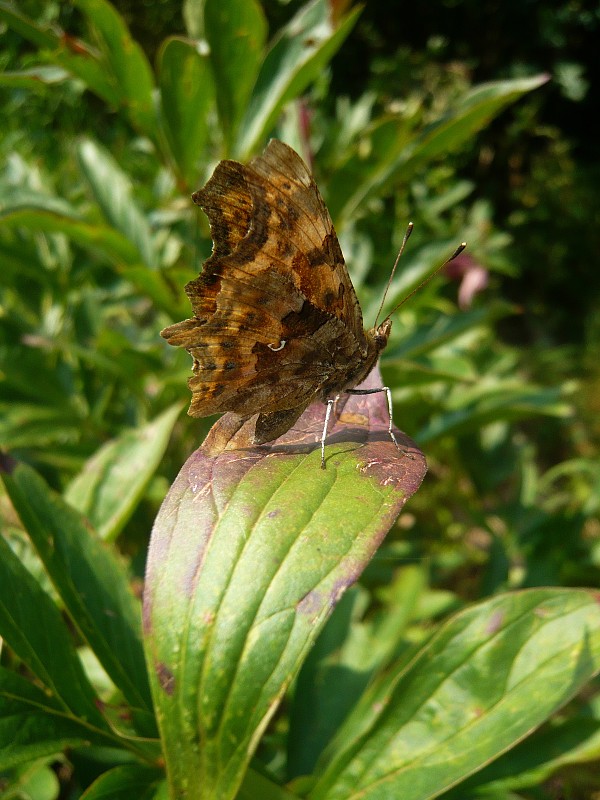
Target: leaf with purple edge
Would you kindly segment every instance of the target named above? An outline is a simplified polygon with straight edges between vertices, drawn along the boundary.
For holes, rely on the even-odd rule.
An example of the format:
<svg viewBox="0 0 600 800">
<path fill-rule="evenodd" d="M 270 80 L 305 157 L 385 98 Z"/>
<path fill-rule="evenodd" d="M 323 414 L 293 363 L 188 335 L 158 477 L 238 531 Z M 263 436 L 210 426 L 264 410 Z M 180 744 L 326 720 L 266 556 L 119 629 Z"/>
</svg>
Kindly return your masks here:
<svg viewBox="0 0 600 800">
<path fill-rule="evenodd" d="M 327 441 L 325 470 L 320 469 L 320 439 L 324 414 L 323 404 L 311 406 L 285 435 L 269 445 L 227 450 L 228 414 L 217 422 L 207 450 L 206 444 L 189 458 L 172 487 L 157 518 L 150 546 L 144 604 L 146 646 L 171 788 L 193 798 L 234 798 L 257 742 L 338 599 L 362 572 L 406 502 L 422 482 L 426 469 L 424 457 L 405 435 L 395 432 L 404 451 L 399 451 L 389 438 L 386 396 L 377 394 L 342 397 Z M 380 376 L 375 371 L 362 388 L 381 387 Z"/>
</svg>

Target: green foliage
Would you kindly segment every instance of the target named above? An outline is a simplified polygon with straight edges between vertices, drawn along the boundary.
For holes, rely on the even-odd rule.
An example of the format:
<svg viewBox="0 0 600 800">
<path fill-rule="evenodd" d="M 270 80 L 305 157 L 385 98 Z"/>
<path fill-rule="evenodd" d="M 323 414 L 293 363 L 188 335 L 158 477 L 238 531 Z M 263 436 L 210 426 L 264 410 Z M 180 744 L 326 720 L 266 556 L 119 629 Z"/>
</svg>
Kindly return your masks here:
<svg viewBox="0 0 600 800">
<path fill-rule="evenodd" d="M 144 657 L 136 577 L 141 575 L 148 530 L 171 480 L 209 423 L 176 418 L 187 398 L 188 357 L 168 348 L 156 335 L 163 326 L 190 314 L 183 286 L 210 250 L 207 227 L 186 197 L 206 179 L 219 157 L 249 158 L 278 134 L 310 160 L 335 222 L 368 323 L 372 322 L 409 214 L 416 228 L 385 306 L 397 304 L 465 238 L 470 244 L 461 281 L 480 268 L 494 289 L 515 270 L 507 236 L 493 227 L 494 210 L 457 171 L 461 156 L 500 112 L 544 83 L 546 76 L 516 77 L 476 86 L 429 63 L 401 103 L 385 69 L 361 96 L 333 96 L 328 65 L 359 21 L 361 8 L 333 13 L 325 0 L 304 4 L 269 39 L 264 8 L 256 1 L 185 3 L 187 34 L 164 37 L 153 65 L 116 8 L 105 0 L 78 0 L 71 8 L 48 3 L 35 21 L 37 4 L 0 3 L 6 34 L 0 185 L 0 445 L 12 455 L 3 461 L 4 494 L 0 495 L 0 634 L 6 642 L 0 664 L 0 773 L 8 791 L 39 799 L 59 797 L 59 773 L 72 798 L 168 798 L 165 763 L 172 797 L 337 798 L 513 797 L 566 769 L 598 760 L 598 711 L 589 683 L 600 667 L 599 619 L 593 594 L 564 587 L 598 584 L 598 466 L 589 450 L 558 462 L 549 443 L 573 421 L 573 404 L 593 406 L 565 377 L 563 351 L 515 348 L 497 334 L 514 324 L 519 309 L 495 292 L 457 304 L 452 285 L 436 279 L 398 310 L 381 370 L 394 395 L 395 420 L 425 448 L 434 478 L 414 499 L 354 587 L 332 606 L 364 568 L 406 498 L 357 476 L 349 459 L 323 473 L 311 457 L 237 477 L 216 473 L 201 491 L 190 458 L 156 520 L 146 592 Z M 511 227 L 548 237 L 542 213 L 515 217 Z M 557 179 L 543 160 L 528 191 L 541 193 Z M 598 333 L 590 328 L 590 354 Z"/>
</svg>

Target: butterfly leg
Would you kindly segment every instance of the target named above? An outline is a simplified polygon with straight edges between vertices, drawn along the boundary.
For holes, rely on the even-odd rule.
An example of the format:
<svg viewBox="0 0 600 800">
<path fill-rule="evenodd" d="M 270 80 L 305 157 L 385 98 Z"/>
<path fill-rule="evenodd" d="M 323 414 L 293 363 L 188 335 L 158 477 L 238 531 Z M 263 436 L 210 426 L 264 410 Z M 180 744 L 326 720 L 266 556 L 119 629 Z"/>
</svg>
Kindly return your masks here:
<svg viewBox="0 0 600 800">
<path fill-rule="evenodd" d="M 355 389 L 347 389 L 345 393 L 357 395 L 367 395 L 381 392 L 385 392 L 387 401 L 389 422 L 388 427 L 388 432 L 391 439 L 401 453 L 412 458 L 412 454 L 400 446 L 393 431 L 393 412 L 391 390 L 387 387 L 379 387 L 379 388 L 359 390 Z"/>
<path fill-rule="evenodd" d="M 329 399 L 326 402 L 327 405 L 323 429 L 321 437 L 321 468 L 326 469 L 325 456 L 325 442 L 327 435 L 328 426 L 332 411 L 334 409 L 340 395 L 336 395 L 335 398 Z"/>
</svg>

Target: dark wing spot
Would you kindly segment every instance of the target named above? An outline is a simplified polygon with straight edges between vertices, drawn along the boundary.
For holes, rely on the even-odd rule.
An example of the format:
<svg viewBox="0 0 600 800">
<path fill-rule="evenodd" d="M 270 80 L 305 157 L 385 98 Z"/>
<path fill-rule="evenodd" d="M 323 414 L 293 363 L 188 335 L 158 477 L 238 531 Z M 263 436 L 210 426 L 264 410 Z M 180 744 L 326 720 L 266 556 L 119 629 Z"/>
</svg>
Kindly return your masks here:
<svg viewBox="0 0 600 800">
<path fill-rule="evenodd" d="M 335 299 L 335 293 L 331 290 L 327 290 L 323 296 L 323 305 L 325 309 L 329 310 L 334 303 Z"/>
<path fill-rule="evenodd" d="M 324 260 L 324 255 L 323 251 L 319 248 L 315 248 L 306 254 L 308 261 L 310 267 L 315 267 L 323 264 Z"/>
<path fill-rule="evenodd" d="M 233 361 L 226 361 L 224 365 L 224 369 L 227 370 L 232 370 L 237 368 L 237 362 Z"/>
<path fill-rule="evenodd" d="M 321 326 L 327 322 L 328 318 L 327 314 L 323 311 L 319 309 L 307 300 L 305 300 L 299 312 L 291 311 L 281 319 L 285 339 L 289 340 L 296 337 L 303 337 L 312 336 Z"/>
<path fill-rule="evenodd" d="M 334 233 L 329 233 L 324 237 L 323 244 L 323 250 L 326 254 L 327 262 L 333 267 L 340 263 L 344 263 L 343 255 L 337 237 Z"/>
</svg>

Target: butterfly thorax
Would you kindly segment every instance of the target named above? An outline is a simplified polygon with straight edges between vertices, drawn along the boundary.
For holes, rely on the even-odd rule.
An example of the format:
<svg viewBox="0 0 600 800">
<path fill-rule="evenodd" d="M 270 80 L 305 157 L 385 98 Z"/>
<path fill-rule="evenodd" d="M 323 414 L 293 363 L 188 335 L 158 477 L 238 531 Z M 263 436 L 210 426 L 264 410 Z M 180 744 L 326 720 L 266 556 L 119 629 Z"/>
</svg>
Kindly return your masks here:
<svg viewBox="0 0 600 800">
<path fill-rule="evenodd" d="M 392 325 L 391 320 L 386 319 L 381 325 L 364 332 L 364 341 L 362 351 L 359 357 L 352 359 L 352 366 L 346 364 L 341 372 L 336 373 L 322 385 L 319 395 L 320 399 L 324 401 L 342 392 L 353 388 L 365 380 L 375 366 L 382 351 L 387 345 Z"/>
</svg>

